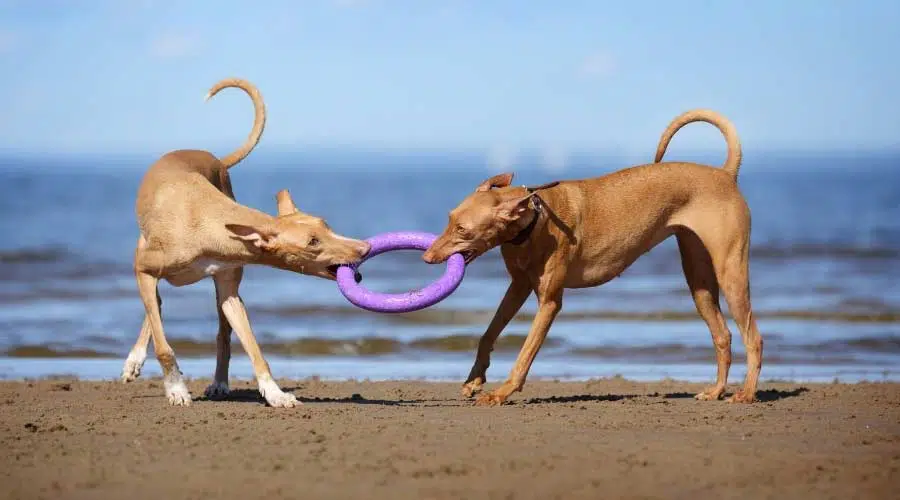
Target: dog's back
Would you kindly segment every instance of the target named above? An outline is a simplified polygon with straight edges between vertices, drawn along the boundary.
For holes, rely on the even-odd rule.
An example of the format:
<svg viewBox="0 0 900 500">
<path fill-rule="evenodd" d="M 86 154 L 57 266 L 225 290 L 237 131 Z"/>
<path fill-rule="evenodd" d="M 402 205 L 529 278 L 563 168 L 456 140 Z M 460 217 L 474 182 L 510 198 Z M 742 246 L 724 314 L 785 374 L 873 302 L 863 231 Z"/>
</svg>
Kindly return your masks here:
<svg viewBox="0 0 900 500">
<path fill-rule="evenodd" d="M 214 85 L 206 95 L 207 100 L 225 88 L 234 87 L 244 90 L 253 100 L 255 113 L 254 124 L 249 136 L 242 146 L 220 160 L 208 151 L 196 150 L 175 150 L 164 155 L 148 169 L 140 185 L 135 208 L 140 230 L 150 246 L 160 246 L 173 241 L 184 241 L 203 227 L 203 211 L 226 209 L 234 204 L 234 197 L 228 173 L 228 169 L 246 158 L 259 142 L 265 125 L 265 107 L 260 93 L 254 85 L 242 79 L 225 79 Z"/>
<path fill-rule="evenodd" d="M 181 240 L 186 236 L 184 232 L 193 229 L 203 220 L 201 210 L 215 210 L 234 198 L 227 170 L 221 162 L 209 152 L 197 150 L 181 150 L 168 153 L 159 159 L 146 173 L 139 188 L 136 203 L 136 212 L 141 233 L 151 242 Z"/>
<path fill-rule="evenodd" d="M 548 235 L 571 246 L 575 276 L 586 286 L 594 286 L 615 277 L 642 255 L 673 234 L 682 223 L 680 219 L 685 210 L 695 213 L 706 210 L 718 213 L 726 211 L 739 218 L 749 217 L 749 211 L 733 177 L 723 169 L 694 163 L 666 162 L 635 166 L 598 177 L 560 182 L 557 186 L 542 191 L 541 196 L 552 209 L 555 220 Z M 584 263 L 584 275 L 578 271 L 578 262 Z M 599 272 L 596 276 L 588 267 Z"/>
<path fill-rule="evenodd" d="M 580 205 L 570 207 L 586 224 L 576 224 L 582 228 L 593 228 L 602 232 L 637 235 L 641 234 L 646 240 L 637 245 L 648 249 L 672 234 L 671 227 L 680 225 L 678 212 L 688 206 L 701 211 L 705 207 L 729 210 L 746 211 L 746 203 L 737 186 L 737 178 L 742 158 L 742 149 L 734 125 L 718 112 L 706 109 L 694 109 L 677 116 L 664 131 L 659 142 L 654 163 L 635 166 L 597 177 L 560 183 L 561 187 L 580 191 L 578 195 L 567 194 Z M 698 121 L 709 123 L 717 127 L 725 138 L 728 150 L 726 160 L 721 168 L 687 162 L 661 162 L 672 137 L 685 125 Z M 602 236 L 593 236 L 590 241 L 602 240 Z M 546 196 L 553 196 L 553 190 L 549 190 Z M 563 201 L 563 205 L 574 201 Z"/>
<path fill-rule="evenodd" d="M 733 125 L 716 111 L 699 109 L 684 113 L 673 120 L 660 139 L 655 162 L 631 167 L 597 177 L 561 182 L 555 187 L 544 190 L 541 195 L 553 209 L 556 222 L 548 235 L 571 246 L 572 255 L 570 283 L 577 283 L 581 286 L 594 286 L 615 277 L 642 255 L 685 226 L 690 226 L 707 211 L 711 211 L 709 220 L 726 213 L 727 220 L 749 225 L 749 209 L 736 183 L 742 155 L 740 143 Z M 702 121 L 715 125 L 723 134 L 728 146 L 728 155 L 722 168 L 687 162 L 660 162 L 673 135 L 687 123 Z M 689 223 L 685 214 L 690 214 L 694 222 Z"/>
</svg>

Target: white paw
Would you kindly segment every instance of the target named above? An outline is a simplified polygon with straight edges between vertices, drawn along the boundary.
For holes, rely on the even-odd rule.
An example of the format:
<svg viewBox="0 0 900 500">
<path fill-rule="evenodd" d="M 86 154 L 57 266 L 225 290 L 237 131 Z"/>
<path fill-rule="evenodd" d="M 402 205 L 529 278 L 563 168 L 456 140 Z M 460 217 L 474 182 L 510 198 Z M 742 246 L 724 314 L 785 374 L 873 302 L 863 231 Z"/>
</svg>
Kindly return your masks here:
<svg viewBox="0 0 900 500">
<path fill-rule="evenodd" d="M 271 378 L 266 377 L 258 379 L 259 391 L 266 401 L 271 407 L 282 408 L 288 408 L 297 406 L 301 404 L 293 394 L 283 392 Z"/>
<path fill-rule="evenodd" d="M 125 383 L 131 382 L 135 380 L 140 376 L 141 370 L 146 358 L 146 349 L 142 350 L 132 350 L 129 354 L 124 365 L 121 377 L 122 382 Z"/>
<path fill-rule="evenodd" d="M 170 404 L 174 406 L 190 406 L 192 400 L 189 392 L 185 384 L 180 378 L 174 381 L 165 380 L 164 383 L 166 395 Z"/>
<path fill-rule="evenodd" d="M 226 398 L 230 392 L 228 381 L 224 382 L 215 381 L 207 387 L 205 391 L 205 395 L 208 399 L 213 400 L 217 400 Z"/>
</svg>

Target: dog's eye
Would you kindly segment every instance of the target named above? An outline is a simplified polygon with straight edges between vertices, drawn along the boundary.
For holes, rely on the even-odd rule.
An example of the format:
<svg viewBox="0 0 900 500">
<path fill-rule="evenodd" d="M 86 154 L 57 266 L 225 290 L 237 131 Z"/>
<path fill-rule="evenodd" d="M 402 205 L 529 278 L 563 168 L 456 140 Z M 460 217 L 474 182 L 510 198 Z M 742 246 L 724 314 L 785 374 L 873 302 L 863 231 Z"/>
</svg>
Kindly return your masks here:
<svg viewBox="0 0 900 500">
<path fill-rule="evenodd" d="M 314 247 L 318 245 L 319 243 L 319 239 L 313 236 L 313 237 L 310 238 L 308 243 L 308 247 Z"/>
<path fill-rule="evenodd" d="M 461 225 L 456 225 L 455 230 L 457 234 L 464 235 L 466 232 L 465 228 Z"/>
</svg>

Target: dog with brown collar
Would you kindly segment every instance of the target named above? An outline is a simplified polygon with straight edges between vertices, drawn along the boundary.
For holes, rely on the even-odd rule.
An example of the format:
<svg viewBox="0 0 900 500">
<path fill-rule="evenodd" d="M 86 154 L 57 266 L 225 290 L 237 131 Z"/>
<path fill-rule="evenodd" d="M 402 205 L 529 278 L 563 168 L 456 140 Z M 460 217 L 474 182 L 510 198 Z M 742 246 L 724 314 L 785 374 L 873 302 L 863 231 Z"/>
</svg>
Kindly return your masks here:
<svg viewBox="0 0 900 500">
<path fill-rule="evenodd" d="M 528 372 L 557 314 L 562 310 L 564 290 L 598 286 L 619 276 L 638 258 L 672 235 L 676 237 L 686 280 L 698 312 L 710 330 L 716 354 L 717 376 L 715 385 L 695 396 L 699 400 L 717 400 L 723 397 L 732 360 L 731 335 L 719 303 L 720 289 L 740 330 L 747 353 L 747 372 L 743 388 L 728 399 L 732 402 L 754 402 L 761 367 L 763 342 L 751 310 L 749 278 L 750 210 L 736 182 L 743 154 L 736 130 L 730 121 L 713 110 L 695 109 L 677 116 L 661 136 L 654 163 L 638 165 L 595 178 L 562 181 L 532 188 L 512 186 L 513 173 L 504 173 L 487 179 L 450 212 L 447 226 L 422 257 L 428 263 L 442 263 L 455 253 L 462 253 L 468 262 L 499 245 L 511 282 L 497 310 L 480 340 L 473 367 L 461 391 L 468 398 L 482 391 L 495 340 L 534 291 L 539 307 L 510 375 L 502 385 L 478 397 L 476 405 L 499 405 L 524 386 Z M 723 168 L 686 162 L 661 162 L 667 147 L 677 130 L 697 120 L 715 125 L 726 138 L 728 153 Z"/>
</svg>

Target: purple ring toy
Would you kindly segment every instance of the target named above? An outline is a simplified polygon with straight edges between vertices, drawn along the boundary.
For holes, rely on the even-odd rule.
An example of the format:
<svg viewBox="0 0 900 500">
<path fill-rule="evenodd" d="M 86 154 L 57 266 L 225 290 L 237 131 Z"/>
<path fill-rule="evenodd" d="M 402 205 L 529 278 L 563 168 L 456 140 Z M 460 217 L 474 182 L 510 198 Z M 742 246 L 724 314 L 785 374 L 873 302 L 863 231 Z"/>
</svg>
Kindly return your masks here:
<svg viewBox="0 0 900 500">
<path fill-rule="evenodd" d="M 452 254 L 447 263 L 447 269 L 441 277 L 424 288 L 400 294 L 388 294 L 370 291 L 357 283 L 354 278 L 355 271 L 353 267 L 346 265 L 339 267 L 336 274 L 337 283 L 340 291 L 351 303 L 363 309 L 375 312 L 390 313 L 410 312 L 426 308 L 440 302 L 454 292 L 463 279 L 465 271 L 465 258 L 460 254 Z M 370 258 L 389 251 L 407 249 L 426 250 L 438 236 L 433 234 L 420 232 L 391 232 L 378 235 L 365 240 L 372 245 L 370 252 L 357 267 Z"/>
</svg>

